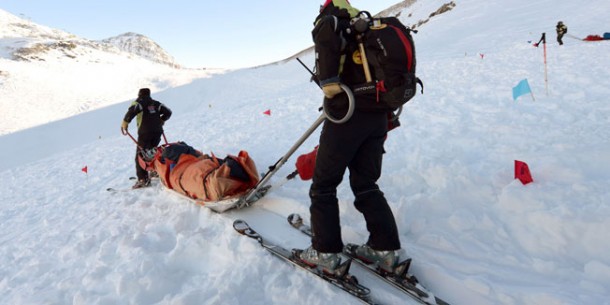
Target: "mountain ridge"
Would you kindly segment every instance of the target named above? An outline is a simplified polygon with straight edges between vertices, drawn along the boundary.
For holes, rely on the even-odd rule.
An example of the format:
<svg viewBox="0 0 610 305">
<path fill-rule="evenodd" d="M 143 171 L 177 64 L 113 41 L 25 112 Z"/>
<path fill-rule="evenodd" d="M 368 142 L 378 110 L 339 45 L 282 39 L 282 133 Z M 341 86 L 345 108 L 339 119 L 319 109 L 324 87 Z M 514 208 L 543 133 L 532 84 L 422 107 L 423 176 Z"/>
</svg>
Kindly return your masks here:
<svg viewBox="0 0 610 305">
<path fill-rule="evenodd" d="M 180 64 L 176 63 L 175 59 L 153 40 L 141 34 L 129 32 L 101 40 L 96 41 L 83 38 L 62 30 L 50 28 L 16 16 L 0 9 L 0 39 L 3 43 L 5 52 L 0 53 L 0 57 L 21 61 L 47 61 L 53 58 L 77 60 L 81 57 L 96 51 L 122 56 L 137 56 L 155 63 L 166 65 L 175 68 L 183 68 Z"/>
<path fill-rule="evenodd" d="M 174 58 L 152 39 L 142 34 L 131 32 L 126 33 L 101 40 L 100 42 L 113 45 L 123 51 L 151 60 L 151 61 L 167 65 L 176 68 L 181 68 L 182 66 L 176 62 Z"/>
<path fill-rule="evenodd" d="M 0 107 L 3 111 L 3 119 L 0 123 L 0 135 L 7 134 L 119 103 L 135 97 L 139 88 L 146 87 L 155 93 L 160 91 L 190 83 L 196 79 L 204 78 L 216 73 L 223 73 L 224 69 L 189 69 L 181 66 L 155 42 L 143 35 L 132 33 L 124 34 L 102 41 L 89 40 L 61 30 L 55 29 L 20 18 L 0 9 Z M 117 66 L 122 67 L 121 71 L 117 71 Z"/>
</svg>

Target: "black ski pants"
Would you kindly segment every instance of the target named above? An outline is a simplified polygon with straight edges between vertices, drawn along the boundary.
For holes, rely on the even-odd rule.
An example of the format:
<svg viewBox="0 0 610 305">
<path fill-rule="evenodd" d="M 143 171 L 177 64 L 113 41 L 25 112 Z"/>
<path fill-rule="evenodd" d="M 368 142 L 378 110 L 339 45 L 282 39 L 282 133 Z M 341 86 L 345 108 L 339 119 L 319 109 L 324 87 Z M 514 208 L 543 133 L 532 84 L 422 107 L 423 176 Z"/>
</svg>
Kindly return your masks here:
<svg viewBox="0 0 610 305">
<path fill-rule="evenodd" d="M 161 140 L 161 133 L 139 133 L 137 141 L 139 147 L 137 147 L 135 157 L 136 173 L 138 180 L 143 179 L 148 179 L 148 173 L 145 169 L 141 167 L 138 160 L 138 156 L 141 149 L 145 149 L 143 150 L 154 148 L 158 146 Z"/>
<path fill-rule="evenodd" d="M 326 120 L 321 133 L 312 185 L 310 191 L 311 204 L 310 209 L 312 229 L 313 233 L 312 244 L 313 248 L 320 252 L 333 253 L 341 252 L 343 248 L 339 215 L 339 209 L 336 190 L 343 178 L 345 172 L 348 168 L 350 185 L 355 197 L 354 205 L 364 216 L 369 234 L 368 244 L 375 250 L 400 250 L 400 245 L 396 223 L 393 215 L 383 194 L 376 183 L 381 174 L 383 146 L 387 132 L 387 113 L 355 111 L 351 119 L 343 124 L 336 124 Z"/>
<path fill-rule="evenodd" d="M 558 33 L 557 36 L 557 43 L 558 41 L 559 45 L 563 45 L 563 43 L 562 39 L 564 35 L 563 33 Z"/>
</svg>

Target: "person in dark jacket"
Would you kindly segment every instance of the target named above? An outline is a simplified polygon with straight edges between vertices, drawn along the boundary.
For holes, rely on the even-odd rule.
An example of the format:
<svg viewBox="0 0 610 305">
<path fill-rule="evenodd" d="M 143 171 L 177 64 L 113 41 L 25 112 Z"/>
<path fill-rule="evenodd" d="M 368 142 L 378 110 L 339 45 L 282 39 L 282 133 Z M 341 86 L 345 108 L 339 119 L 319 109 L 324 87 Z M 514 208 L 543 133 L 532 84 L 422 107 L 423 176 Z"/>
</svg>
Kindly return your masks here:
<svg viewBox="0 0 610 305">
<path fill-rule="evenodd" d="M 138 137 L 137 141 L 138 145 L 135 158 L 136 168 L 136 173 L 138 180 L 132 188 L 138 188 L 145 187 L 150 185 L 150 180 L 148 172 L 139 165 L 138 156 L 141 152 L 157 147 L 161 140 L 164 122 L 168 120 L 172 114 L 171 110 L 162 103 L 151 98 L 149 88 L 141 88 L 138 93 L 138 97 L 129 107 L 125 115 L 121 126 L 122 130 L 127 130 L 129 124 L 137 115 Z"/>
<path fill-rule="evenodd" d="M 557 38 L 559 45 L 563 45 L 563 41 L 562 40 L 563 36 L 567 33 L 568 30 L 566 25 L 561 21 L 560 20 L 556 26 Z"/>
<path fill-rule="evenodd" d="M 310 211 L 313 236 L 311 246 L 304 250 L 295 250 L 300 259 L 311 266 L 315 266 L 331 274 L 340 264 L 340 254 L 344 246 L 341 236 L 338 201 L 336 191 L 343 178 L 345 171 L 349 169 L 349 182 L 355 198 L 354 204 L 357 210 L 363 214 L 369 234 L 367 243 L 357 248 L 356 253 L 361 259 L 376 264 L 384 270 L 392 272 L 398 261 L 398 251 L 401 247 L 396 223 L 392 212 L 382 192 L 376 183 L 381 174 L 382 166 L 383 145 L 388 129 L 388 111 L 372 110 L 366 105 L 373 105 L 377 98 L 373 95 L 356 95 L 356 108 L 351 119 L 341 125 L 325 120 L 321 134 L 313 178 L 309 195 L 311 200 Z M 355 38 L 346 32 L 350 19 L 358 14 L 358 10 L 354 8 L 345 0 L 328 0 L 321 8 L 312 33 L 315 46 L 317 79 L 322 87 L 330 113 L 336 117 L 342 117 L 347 111 L 348 99 L 338 84 L 342 83 L 350 87 L 367 82 Z"/>
</svg>

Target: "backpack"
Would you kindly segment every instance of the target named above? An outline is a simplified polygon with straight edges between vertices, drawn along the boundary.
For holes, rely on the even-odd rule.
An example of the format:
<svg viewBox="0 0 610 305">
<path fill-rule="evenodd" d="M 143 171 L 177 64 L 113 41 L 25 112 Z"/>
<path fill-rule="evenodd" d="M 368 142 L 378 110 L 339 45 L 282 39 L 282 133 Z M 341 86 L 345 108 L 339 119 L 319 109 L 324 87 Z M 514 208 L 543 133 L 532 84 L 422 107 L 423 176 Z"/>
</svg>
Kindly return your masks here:
<svg viewBox="0 0 610 305">
<path fill-rule="evenodd" d="M 362 33 L 361 37 L 372 78 L 372 81 L 353 88 L 354 94 L 369 94 L 374 92 L 377 101 L 380 107 L 389 109 L 393 111 L 401 107 L 415 96 L 418 82 L 422 88 L 423 95 L 423 83 L 416 75 L 416 56 L 414 43 L 411 34 L 412 30 L 407 28 L 395 17 L 380 18 L 370 19 L 368 28 Z M 361 12 L 369 15 L 368 12 Z"/>
</svg>

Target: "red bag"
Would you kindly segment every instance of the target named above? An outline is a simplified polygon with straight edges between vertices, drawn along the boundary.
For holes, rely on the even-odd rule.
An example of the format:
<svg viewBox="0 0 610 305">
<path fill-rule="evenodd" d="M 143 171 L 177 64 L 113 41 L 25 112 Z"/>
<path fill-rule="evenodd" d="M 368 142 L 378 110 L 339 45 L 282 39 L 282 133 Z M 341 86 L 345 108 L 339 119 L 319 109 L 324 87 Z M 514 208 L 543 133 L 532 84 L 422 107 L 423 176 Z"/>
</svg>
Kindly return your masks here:
<svg viewBox="0 0 610 305">
<path fill-rule="evenodd" d="M 312 152 L 302 155 L 298 157 L 296 162 L 296 166 L 299 176 L 303 180 L 307 180 L 312 179 L 314 172 L 318 146 L 316 146 Z"/>
</svg>

